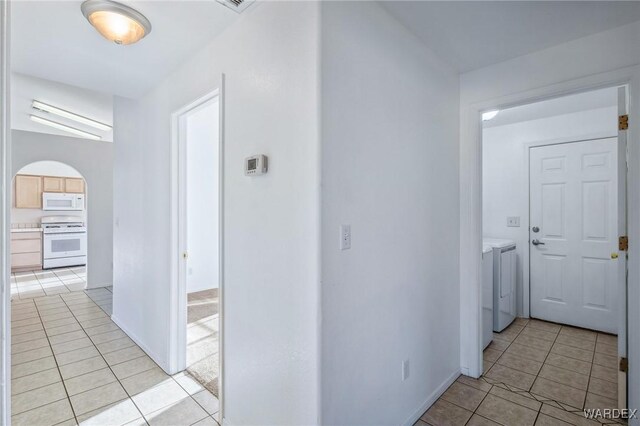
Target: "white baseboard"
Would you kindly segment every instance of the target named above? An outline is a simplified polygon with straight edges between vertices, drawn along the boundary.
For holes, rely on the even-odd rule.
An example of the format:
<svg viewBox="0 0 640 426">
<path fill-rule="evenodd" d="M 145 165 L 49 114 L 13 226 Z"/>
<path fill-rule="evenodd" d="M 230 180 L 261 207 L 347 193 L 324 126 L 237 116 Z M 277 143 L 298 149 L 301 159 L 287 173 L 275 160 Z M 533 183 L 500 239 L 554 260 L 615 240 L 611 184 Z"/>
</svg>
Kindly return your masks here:
<svg viewBox="0 0 640 426">
<path fill-rule="evenodd" d="M 401 424 L 404 426 L 411 426 L 415 424 L 420 418 L 423 414 L 449 387 L 460 375 L 460 371 L 456 370 L 428 396 L 428 398 L 409 416 L 410 417 Z"/>
<path fill-rule="evenodd" d="M 147 347 L 137 336 L 133 333 L 116 317 L 112 314 L 111 318 L 114 323 L 121 329 L 157 364 L 169 375 L 169 370 L 161 358 Z"/>
<path fill-rule="evenodd" d="M 109 287 L 113 285 L 111 284 L 106 284 L 106 283 L 105 284 L 93 285 L 87 286 L 86 285 L 85 290 L 97 289 L 100 288 Z"/>
</svg>

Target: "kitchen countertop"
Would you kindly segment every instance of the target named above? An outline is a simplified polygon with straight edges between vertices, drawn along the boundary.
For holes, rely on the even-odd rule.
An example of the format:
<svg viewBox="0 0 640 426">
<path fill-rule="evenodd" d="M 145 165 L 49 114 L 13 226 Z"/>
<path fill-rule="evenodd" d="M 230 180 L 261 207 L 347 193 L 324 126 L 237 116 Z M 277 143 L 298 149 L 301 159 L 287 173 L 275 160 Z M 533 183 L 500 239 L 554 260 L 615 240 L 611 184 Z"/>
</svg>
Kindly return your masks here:
<svg viewBox="0 0 640 426">
<path fill-rule="evenodd" d="M 37 228 L 12 228 L 11 230 L 12 234 L 14 232 L 41 232 L 43 228 L 39 227 Z"/>
</svg>

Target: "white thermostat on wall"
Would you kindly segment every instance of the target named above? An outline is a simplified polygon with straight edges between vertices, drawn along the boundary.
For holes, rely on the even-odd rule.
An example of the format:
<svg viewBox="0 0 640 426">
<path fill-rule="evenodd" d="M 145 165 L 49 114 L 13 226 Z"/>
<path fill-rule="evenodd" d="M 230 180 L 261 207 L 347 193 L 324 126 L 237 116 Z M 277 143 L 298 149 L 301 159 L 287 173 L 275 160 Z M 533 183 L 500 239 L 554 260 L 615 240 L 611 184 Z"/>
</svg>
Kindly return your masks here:
<svg viewBox="0 0 640 426">
<path fill-rule="evenodd" d="M 250 176 L 261 175 L 267 172 L 268 168 L 268 158 L 264 155 L 255 155 L 245 159 L 245 175 Z"/>
</svg>

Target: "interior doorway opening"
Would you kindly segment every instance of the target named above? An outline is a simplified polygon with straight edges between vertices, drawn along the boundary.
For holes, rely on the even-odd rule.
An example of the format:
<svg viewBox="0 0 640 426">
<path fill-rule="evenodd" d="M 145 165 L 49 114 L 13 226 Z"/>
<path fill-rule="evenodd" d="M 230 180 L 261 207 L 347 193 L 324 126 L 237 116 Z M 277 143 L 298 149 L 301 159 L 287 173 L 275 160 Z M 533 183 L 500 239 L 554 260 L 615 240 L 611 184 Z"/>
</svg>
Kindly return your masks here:
<svg viewBox="0 0 640 426">
<path fill-rule="evenodd" d="M 87 248 L 87 186 L 84 177 L 74 168 L 64 163 L 56 161 L 37 161 L 22 167 L 13 178 L 13 188 L 11 212 L 11 291 L 12 299 L 26 299 L 85 290 L 87 286 L 88 253 Z"/>
<path fill-rule="evenodd" d="M 619 374 L 619 361 L 626 357 L 626 253 L 618 248 L 618 236 L 626 234 L 626 132 L 618 127 L 618 116 L 626 113 L 626 87 L 612 87 L 560 97 L 485 114 L 482 131 L 483 269 L 482 295 L 483 321 L 482 330 L 484 374 L 488 379 L 497 380 L 577 409 L 626 407 L 626 374 Z M 594 321 L 603 322 L 606 316 L 606 326 L 596 326 Z"/>
<path fill-rule="evenodd" d="M 189 105 L 174 114 L 173 121 L 176 155 L 176 195 L 177 225 L 176 254 L 178 258 L 176 284 L 177 293 L 175 298 L 177 317 L 177 327 L 174 344 L 175 371 L 185 371 L 216 397 L 220 399 L 221 389 L 220 289 L 221 285 L 221 156 L 220 129 L 220 99 L 217 91 Z"/>
</svg>

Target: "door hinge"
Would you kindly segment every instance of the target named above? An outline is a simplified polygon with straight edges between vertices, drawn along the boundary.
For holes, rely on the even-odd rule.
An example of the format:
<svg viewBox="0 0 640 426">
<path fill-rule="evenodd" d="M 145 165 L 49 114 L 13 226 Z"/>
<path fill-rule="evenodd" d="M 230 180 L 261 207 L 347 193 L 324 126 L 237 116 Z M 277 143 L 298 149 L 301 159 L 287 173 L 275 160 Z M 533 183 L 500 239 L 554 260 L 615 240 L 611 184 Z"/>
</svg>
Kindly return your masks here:
<svg viewBox="0 0 640 426">
<path fill-rule="evenodd" d="M 619 363 L 619 371 L 624 372 L 628 372 L 628 359 L 625 357 L 621 357 Z"/>
<path fill-rule="evenodd" d="M 619 116 L 619 130 L 627 130 L 628 128 L 628 115 L 623 115 Z"/>
<path fill-rule="evenodd" d="M 620 236 L 619 239 L 619 251 L 627 251 L 628 249 L 628 242 L 629 244 L 628 237 L 626 236 Z"/>
</svg>

